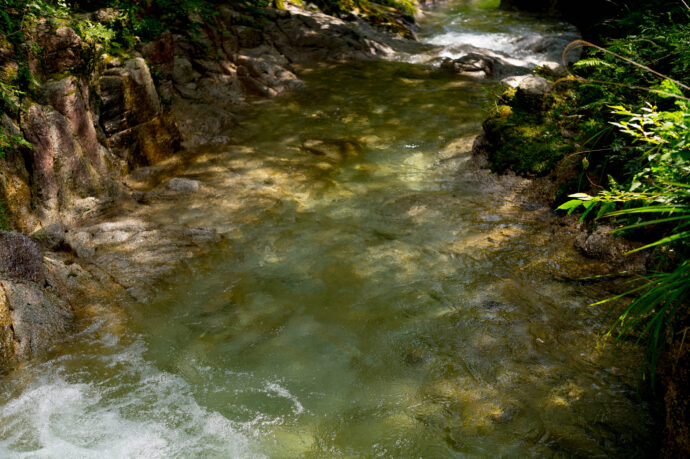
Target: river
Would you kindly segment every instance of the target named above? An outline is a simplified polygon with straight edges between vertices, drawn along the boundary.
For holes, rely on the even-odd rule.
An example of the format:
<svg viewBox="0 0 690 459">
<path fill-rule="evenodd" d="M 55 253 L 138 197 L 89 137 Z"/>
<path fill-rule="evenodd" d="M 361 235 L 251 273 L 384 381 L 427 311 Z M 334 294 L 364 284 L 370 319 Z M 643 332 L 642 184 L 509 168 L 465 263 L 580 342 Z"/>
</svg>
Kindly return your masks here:
<svg viewBox="0 0 690 459">
<path fill-rule="evenodd" d="M 401 60 L 323 66 L 300 70 L 306 89 L 246 108 L 231 145 L 199 154 L 183 173 L 212 191 L 202 200 L 192 197 L 172 201 L 160 216 L 190 225 L 215 227 L 226 239 L 211 255 L 195 261 L 164 283 L 155 297 L 138 303 L 117 305 L 120 312 L 85 321 L 82 330 L 43 360 L 30 362 L 0 379 L 0 455 L 16 457 L 623 457 L 643 456 L 650 441 L 651 417 L 636 391 L 639 350 L 630 345 L 614 359 L 611 347 L 600 347 L 599 337 L 606 331 L 606 312 L 588 305 L 605 294 L 595 285 L 569 280 L 563 272 L 588 263 L 560 238 L 553 236 L 550 210 L 525 200 L 502 181 L 472 167 L 469 150 L 497 84 L 459 79 L 418 63 L 452 53 L 452 44 L 467 43 L 512 52 L 511 38 L 560 30 L 565 25 L 458 1 L 439 5 L 421 20 L 420 41 L 447 47 Z"/>
</svg>

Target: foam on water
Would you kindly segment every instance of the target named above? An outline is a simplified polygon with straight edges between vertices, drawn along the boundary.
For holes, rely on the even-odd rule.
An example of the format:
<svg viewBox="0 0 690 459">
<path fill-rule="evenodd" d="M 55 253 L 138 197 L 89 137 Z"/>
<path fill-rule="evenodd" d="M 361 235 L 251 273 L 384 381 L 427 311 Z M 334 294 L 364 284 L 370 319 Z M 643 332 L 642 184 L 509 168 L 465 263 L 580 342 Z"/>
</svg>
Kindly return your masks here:
<svg viewBox="0 0 690 459">
<path fill-rule="evenodd" d="M 111 351 L 88 368 L 70 370 L 70 356 L 25 369 L 14 375 L 20 388 L 24 379 L 29 381 L 19 394 L 6 394 L 4 398 L 10 398 L 0 408 L 0 457 L 178 457 L 182 456 L 259 457 L 252 449 L 247 436 L 239 431 L 239 427 L 219 413 L 202 408 L 195 400 L 188 383 L 180 377 L 157 369 L 143 358 L 146 348 L 140 339 L 124 346 L 106 332 L 94 344 Z"/>
<path fill-rule="evenodd" d="M 451 31 L 431 38 L 427 43 L 448 47 L 456 46 L 460 44 L 465 44 L 500 52 L 511 53 L 516 50 L 512 42 L 516 35 L 507 33 L 480 33 Z M 467 53 L 454 53 L 447 48 L 441 54 L 440 56 L 456 58 Z"/>
</svg>

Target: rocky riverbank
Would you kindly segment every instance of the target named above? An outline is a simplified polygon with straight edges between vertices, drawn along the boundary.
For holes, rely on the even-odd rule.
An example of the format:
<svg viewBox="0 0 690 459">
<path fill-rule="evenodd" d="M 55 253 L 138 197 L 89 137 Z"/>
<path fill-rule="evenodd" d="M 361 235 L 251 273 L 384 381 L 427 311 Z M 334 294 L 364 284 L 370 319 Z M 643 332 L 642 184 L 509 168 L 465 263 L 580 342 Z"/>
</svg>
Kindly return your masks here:
<svg viewBox="0 0 690 459">
<path fill-rule="evenodd" d="M 206 199 L 215 192 L 194 180 L 173 177 L 199 158 L 194 149 L 227 144 L 238 130 L 237 110 L 254 100 L 278 95 L 303 85 L 295 68 L 316 63 L 400 58 L 433 47 L 381 31 L 356 16 L 334 17 L 313 8 L 262 9 L 259 14 L 227 5 L 219 7 L 218 14 L 200 23 L 194 39 L 170 31 L 121 55 L 105 54 L 97 44 L 82 39 L 68 24 L 42 19 L 31 26 L 29 39 L 43 50 L 41 56 L 28 52 L 28 66 L 40 84 L 23 111 L 3 114 L 3 129 L 27 139 L 33 146 L 13 148 L 0 162 L 0 198 L 14 233 L 4 233 L 8 240 L 0 274 L 5 290 L 2 312 L 2 365 L 40 353 L 68 335 L 76 311 L 94 310 L 93 303 L 104 305 L 120 295 L 143 300 L 158 282 L 184 263 L 222 243 L 223 236 L 214 228 L 174 221 L 169 204 L 184 197 Z M 575 36 L 571 29 L 564 34 L 517 40 L 513 47 L 543 56 L 536 62 L 485 49 L 435 49 L 434 55 L 464 54 L 462 58 L 427 62 L 465 78 L 511 77 L 509 83 L 527 85 L 536 77 L 524 78 L 538 65 L 560 73 L 560 46 Z M 342 159 L 342 146 L 307 140 L 303 147 L 336 162 Z M 0 64 L 6 73 L 19 68 L 12 44 L 6 41 Z M 119 12 L 108 8 L 85 15 L 93 23 L 109 23 Z M 34 275 L 11 274 L 23 265 L 36 267 Z M 261 179 L 247 174 L 240 182 Z"/>
<path fill-rule="evenodd" d="M 121 294 L 135 296 L 176 268 L 181 263 L 207 250 L 221 239 L 214 230 L 179 224 L 156 225 L 130 214 L 142 199 L 175 199 L 175 195 L 196 192 L 199 184 L 181 179 L 172 180 L 144 198 L 140 190 L 156 186 L 160 175 L 167 176 L 192 156 L 194 146 L 226 143 L 237 125 L 235 112 L 252 99 L 275 96 L 303 84 L 294 72 L 294 65 L 329 61 L 364 60 L 391 56 L 398 49 L 413 47 L 415 43 L 380 31 L 353 15 L 344 20 L 313 9 L 261 10 L 261 20 L 245 10 L 223 5 L 211 22 L 203 22 L 195 39 L 168 32 L 126 54 L 115 56 L 103 53 L 98 45 L 81 39 L 72 28 L 59 21 L 41 19 L 31 26 L 25 48 L 40 47 L 41 55 L 28 51 L 28 66 L 39 84 L 32 99 L 22 101 L 24 109 L 2 113 L 3 131 L 28 140 L 32 146 L 16 145 L 0 161 L 0 200 L 9 232 L 1 232 L 3 240 L 0 256 L 0 280 L 3 288 L 0 304 L 0 365 L 6 368 L 12 362 L 39 354 L 68 335 L 75 313 L 91 308 L 100 299 L 110 303 Z M 22 53 L 6 40 L 0 53 L 0 66 L 5 74 L 18 71 L 21 64 L 14 58 Z M 108 8 L 87 15 L 95 23 L 110 21 L 118 12 Z"/>
</svg>

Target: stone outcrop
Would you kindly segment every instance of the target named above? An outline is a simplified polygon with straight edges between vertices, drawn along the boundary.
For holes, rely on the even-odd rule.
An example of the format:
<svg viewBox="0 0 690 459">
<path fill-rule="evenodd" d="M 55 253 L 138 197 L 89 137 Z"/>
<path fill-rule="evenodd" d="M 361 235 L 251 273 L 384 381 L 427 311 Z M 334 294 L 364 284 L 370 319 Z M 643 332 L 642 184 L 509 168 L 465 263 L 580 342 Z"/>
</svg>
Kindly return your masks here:
<svg viewBox="0 0 690 459">
<path fill-rule="evenodd" d="M 42 262 L 43 255 L 41 246 L 39 242 L 20 233 L 2 231 L 0 234 L 0 275 L 16 281 L 30 281 L 40 285 L 45 282 L 45 277 Z"/>
<path fill-rule="evenodd" d="M 171 102 L 172 113 L 177 121 L 185 146 L 192 147 L 203 144 L 227 142 L 236 124 L 234 113 L 240 105 L 255 97 L 272 97 L 303 86 L 293 70 L 295 65 L 311 63 L 369 59 L 393 55 L 394 47 L 410 46 L 408 42 L 383 34 L 355 16 L 348 21 L 312 11 L 291 7 L 287 10 L 264 10 L 266 22 L 260 25 L 251 17 L 222 5 L 214 23 L 200 28 L 195 40 L 191 41 L 179 35 L 167 34 L 142 49 L 148 62 L 155 62 L 163 78 L 159 88 L 162 96 Z"/>
<path fill-rule="evenodd" d="M 163 111 L 160 99 L 147 64 L 143 58 L 135 58 L 125 62 L 123 66 L 107 69 L 97 81 L 102 103 L 99 122 L 107 138 L 105 144 L 122 162 L 122 169 L 126 172 L 137 167 L 154 164 L 172 155 L 179 147 L 180 139 L 176 124 L 171 115 Z"/>
<path fill-rule="evenodd" d="M 64 295 L 58 294 L 53 286 L 47 286 L 48 278 L 44 265 L 43 248 L 39 242 L 20 233 L 0 231 L 0 364 L 5 365 L 16 358 L 30 357 L 45 350 L 59 338 L 65 334 L 72 320 L 72 311 L 68 304 Z"/>
</svg>

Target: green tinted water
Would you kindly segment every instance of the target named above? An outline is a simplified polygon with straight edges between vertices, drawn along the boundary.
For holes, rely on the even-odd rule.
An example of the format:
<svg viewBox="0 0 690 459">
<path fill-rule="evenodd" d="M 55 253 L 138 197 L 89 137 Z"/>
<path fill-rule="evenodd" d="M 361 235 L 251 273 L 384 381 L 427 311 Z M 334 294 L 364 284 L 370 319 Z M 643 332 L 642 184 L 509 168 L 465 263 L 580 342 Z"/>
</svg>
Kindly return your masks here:
<svg viewBox="0 0 690 459">
<path fill-rule="evenodd" d="M 649 416 L 635 394 L 634 359 L 622 354 L 616 362 L 596 346 L 598 334 L 605 330 L 603 314 L 587 305 L 603 293 L 564 279 L 570 269 L 587 263 L 562 241 L 552 239 L 548 213 L 471 167 L 467 149 L 482 120 L 488 83 L 466 82 L 405 62 L 376 62 L 302 70 L 307 90 L 247 108 L 232 145 L 200 155 L 183 174 L 202 181 L 207 194 L 178 199 L 150 218 L 217 228 L 227 239 L 215 253 L 164 284 L 158 297 L 92 324 L 51 359 L 16 371 L 3 380 L 4 395 L 0 409 L 0 446 L 8 454 L 87 457 L 122 456 L 418 457 L 631 456 L 647 443 Z M 506 22 L 508 32 L 549 29 L 532 19 L 449 4 L 421 32 L 428 40 L 446 33 L 481 34 L 487 14 Z"/>
</svg>

